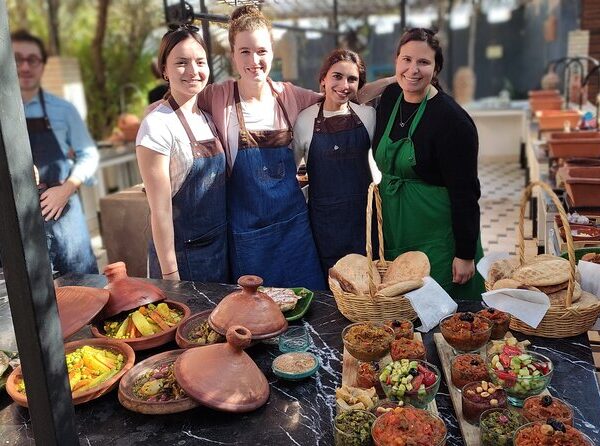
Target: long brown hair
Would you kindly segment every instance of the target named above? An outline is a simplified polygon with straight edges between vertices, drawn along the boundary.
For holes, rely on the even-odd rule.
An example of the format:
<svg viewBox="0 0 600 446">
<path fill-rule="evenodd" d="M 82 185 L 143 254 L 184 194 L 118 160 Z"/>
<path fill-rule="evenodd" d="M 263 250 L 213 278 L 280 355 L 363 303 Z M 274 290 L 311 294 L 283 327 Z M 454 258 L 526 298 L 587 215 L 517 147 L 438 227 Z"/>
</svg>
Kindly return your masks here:
<svg viewBox="0 0 600 446">
<path fill-rule="evenodd" d="M 330 68 L 337 63 L 343 61 L 354 63 L 358 69 L 359 76 L 358 85 L 358 90 L 366 83 L 366 70 L 365 65 L 360 55 L 353 51 L 345 49 L 336 49 L 331 52 L 324 60 L 319 73 L 319 86 L 325 78 Z"/>
<path fill-rule="evenodd" d="M 228 35 L 231 51 L 234 51 L 235 38 L 239 32 L 248 31 L 254 31 L 258 29 L 265 28 L 270 32 L 272 28 L 271 21 L 264 16 L 258 7 L 254 5 L 246 5 L 236 8 L 232 13 L 229 22 L 229 31 Z"/>
<path fill-rule="evenodd" d="M 419 41 L 426 42 L 429 47 L 435 52 L 434 62 L 435 60 L 434 75 L 430 83 L 437 89 L 443 91 L 439 83 L 438 76 L 443 67 L 444 59 L 439 40 L 435 35 L 437 32 L 426 28 L 411 28 L 402 34 L 396 53 L 396 58 L 400 53 L 401 47 L 407 43 L 413 41 Z"/>
</svg>

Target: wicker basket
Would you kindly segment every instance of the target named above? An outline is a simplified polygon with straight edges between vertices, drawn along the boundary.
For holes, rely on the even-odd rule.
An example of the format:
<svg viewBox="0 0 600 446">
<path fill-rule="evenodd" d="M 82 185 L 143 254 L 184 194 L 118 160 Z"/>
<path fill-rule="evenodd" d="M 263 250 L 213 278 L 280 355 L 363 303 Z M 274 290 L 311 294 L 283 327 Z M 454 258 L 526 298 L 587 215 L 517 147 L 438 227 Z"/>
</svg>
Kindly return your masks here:
<svg viewBox="0 0 600 446">
<path fill-rule="evenodd" d="M 329 277 L 328 282 L 338 308 L 341 313 L 352 322 L 367 321 L 381 322 L 396 319 L 404 319 L 415 320 L 417 316 L 409 300 L 402 295 L 390 297 L 382 296 L 376 296 L 376 287 L 373 280 L 374 274 L 378 274 L 382 277 L 388 269 L 388 263 L 384 257 L 384 247 L 382 221 L 381 198 L 376 184 L 372 183 L 368 190 L 368 195 L 366 215 L 366 254 L 368 259 L 369 294 L 355 294 L 344 291 L 336 280 Z M 376 270 L 373 266 L 373 259 L 371 235 L 373 204 L 374 197 L 377 213 L 377 223 L 379 246 L 379 259 L 376 263 Z"/>
<path fill-rule="evenodd" d="M 520 206 L 519 229 L 518 237 L 519 247 L 519 259 L 521 266 L 524 262 L 524 223 L 525 209 L 534 187 L 539 186 L 548 194 L 557 207 L 561 219 L 566 230 L 568 260 L 570 264 L 570 270 L 569 279 L 565 302 L 565 307 L 551 306 L 536 329 L 512 316 L 510 324 L 511 329 L 525 334 L 551 338 L 560 338 L 578 335 L 585 332 L 591 328 L 600 314 L 600 301 L 586 307 L 572 306 L 572 301 L 576 271 L 576 260 L 570 226 L 564 209 L 558 198 L 547 184 L 537 181 L 529 183 L 522 196 Z M 490 285 L 486 281 L 486 288 Z"/>
</svg>

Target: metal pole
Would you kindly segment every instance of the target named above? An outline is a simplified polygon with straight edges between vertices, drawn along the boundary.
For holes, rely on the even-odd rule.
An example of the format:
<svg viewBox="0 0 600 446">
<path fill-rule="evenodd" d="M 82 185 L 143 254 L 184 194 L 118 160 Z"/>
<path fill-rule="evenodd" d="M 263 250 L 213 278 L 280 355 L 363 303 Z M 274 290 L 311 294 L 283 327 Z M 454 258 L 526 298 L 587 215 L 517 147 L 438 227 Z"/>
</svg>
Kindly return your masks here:
<svg viewBox="0 0 600 446">
<path fill-rule="evenodd" d="M 333 0 L 333 30 L 337 32 L 339 28 L 338 17 L 338 0 Z M 339 44 L 338 34 L 337 33 L 333 35 L 334 44 L 334 48 L 337 48 Z"/>
<path fill-rule="evenodd" d="M 401 0 L 400 3 L 400 33 L 401 35 L 404 31 L 406 27 L 406 0 Z"/>
<path fill-rule="evenodd" d="M 49 23 L 49 55 L 60 55 L 60 44 L 58 34 L 59 30 L 58 13 L 58 0 L 48 0 L 47 3 L 48 7 Z"/>
<path fill-rule="evenodd" d="M 9 32 L 8 13 L 5 0 L 0 0 L 0 60 L 4 61 L 0 67 L 0 169 L 0 250 L 9 300 L 27 393 L 29 410 L 36 444 L 47 446 L 73 446 L 79 444 L 74 424 L 74 413 L 67 374 L 61 329 L 58 317 L 55 295 L 37 190 L 34 183 L 32 159 Z"/>
<path fill-rule="evenodd" d="M 207 62 L 210 70 L 209 83 L 213 83 L 213 71 L 212 50 L 212 46 L 210 32 L 210 23 L 207 19 L 202 19 L 202 28 L 204 40 L 207 48 Z M 208 11 L 205 4 L 205 0 L 200 0 L 200 12 L 207 15 Z"/>
</svg>

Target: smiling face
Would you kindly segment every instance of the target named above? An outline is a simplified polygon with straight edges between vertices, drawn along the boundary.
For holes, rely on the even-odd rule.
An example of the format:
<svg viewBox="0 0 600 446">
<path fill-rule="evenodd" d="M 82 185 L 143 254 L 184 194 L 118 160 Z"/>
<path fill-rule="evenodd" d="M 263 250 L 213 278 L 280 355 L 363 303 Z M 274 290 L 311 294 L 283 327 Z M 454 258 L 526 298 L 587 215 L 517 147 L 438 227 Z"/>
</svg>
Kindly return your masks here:
<svg viewBox="0 0 600 446">
<path fill-rule="evenodd" d="M 403 91 L 407 101 L 412 102 L 419 102 L 423 99 L 435 73 L 435 52 L 425 41 L 409 41 L 402 46 L 396 60 L 396 79 Z"/>
<path fill-rule="evenodd" d="M 327 72 L 326 76 L 321 81 L 321 86 L 325 94 L 324 108 L 329 111 L 339 110 L 357 93 L 359 81 L 359 70 L 355 63 L 347 61 L 340 61 L 331 66 Z"/>
<path fill-rule="evenodd" d="M 261 83 L 266 81 L 270 71 L 273 59 L 273 54 L 271 38 L 269 30 L 265 28 L 260 28 L 252 31 L 242 31 L 236 34 L 233 52 L 233 60 L 242 82 L 256 82 Z"/>
<path fill-rule="evenodd" d="M 167 57 L 164 74 L 168 77 L 171 93 L 176 101 L 179 103 L 188 99 L 200 92 L 206 85 L 209 75 L 209 70 L 206 53 L 202 45 L 193 38 L 189 37 L 175 45 Z"/>
</svg>

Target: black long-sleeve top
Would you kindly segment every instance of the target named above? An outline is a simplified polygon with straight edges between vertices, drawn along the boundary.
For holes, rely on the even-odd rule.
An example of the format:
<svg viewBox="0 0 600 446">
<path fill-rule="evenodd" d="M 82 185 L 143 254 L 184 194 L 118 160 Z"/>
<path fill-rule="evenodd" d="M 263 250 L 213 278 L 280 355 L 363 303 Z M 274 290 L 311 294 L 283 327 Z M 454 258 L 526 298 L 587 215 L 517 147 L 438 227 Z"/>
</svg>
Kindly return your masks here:
<svg viewBox="0 0 600 446">
<path fill-rule="evenodd" d="M 480 211 L 478 200 L 481 194 L 477 171 L 478 137 L 475 125 L 469 115 L 449 96 L 440 90 L 437 95 L 429 100 L 422 117 L 413 135 L 416 159 L 416 164 L 413 168 L 418 176 L 428 183 L 448 188 L 451 207 L 452 226 L 455 242 L 455 256 L 462 259 L 474 259 L 480 228 Z M 377 116 L 373 147 L 375 152 L 401 91 L 400 85 L 395 83 L 388 86 L 382 94 L 377 110 Z M 412 117 L 404 128 L 399 125 L 401 115 L 398 111 L 390 136 L 393 142 L 407 136 Z M 407 120 L 420 104 L 407 103 L 403 98 L 401 103 L 403 122 Z"/>
</svg>

